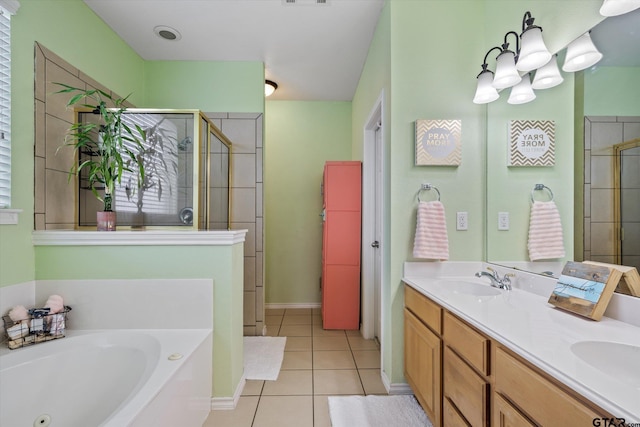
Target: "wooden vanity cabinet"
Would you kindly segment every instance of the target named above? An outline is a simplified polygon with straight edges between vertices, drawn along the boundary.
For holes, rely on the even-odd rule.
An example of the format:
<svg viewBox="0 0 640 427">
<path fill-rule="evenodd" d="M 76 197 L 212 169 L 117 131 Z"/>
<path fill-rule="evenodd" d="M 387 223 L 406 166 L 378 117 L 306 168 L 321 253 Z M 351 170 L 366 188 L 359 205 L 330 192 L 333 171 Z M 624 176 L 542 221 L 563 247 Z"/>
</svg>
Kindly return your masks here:
<svg viewBox="0 0 640 427">
<path fill-rule="evenodd" d="M 498 342 L 489 338 L 466 322 L 407 285 L 405 289 L 405 377 L 434 426 L 511 427 L 591 425 L 596 418 L 613 418 L 612 416 L 509 350 Z"/>
<path fill-rule="evenodd" d="M 404 335 L 404 374 L 417 399 L 435 426 L 441 426 L 442 402 L 441 383 L 442 367 L 442 346 L 440 337 L 441 329 L 441 308 L 411 288 L 405 286 Z"/>
</svg>

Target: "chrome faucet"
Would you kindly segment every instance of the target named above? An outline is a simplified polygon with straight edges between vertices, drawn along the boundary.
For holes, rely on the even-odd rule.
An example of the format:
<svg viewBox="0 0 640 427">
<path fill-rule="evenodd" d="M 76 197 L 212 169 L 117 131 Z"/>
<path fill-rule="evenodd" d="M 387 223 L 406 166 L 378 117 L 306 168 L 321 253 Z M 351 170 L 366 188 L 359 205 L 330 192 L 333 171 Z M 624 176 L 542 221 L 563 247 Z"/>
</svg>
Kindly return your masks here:
<svg viewBox="0 0 640 427">
<path fill-rule="evenodd" d="M 512 290 L 511 282 L 511 278 L 516 276 L 512 273 L 506 273 L 501 279 L 497 271 L 490 267 L 486 267 L 488 271 L 482 271 L 475 274 L 476 277 L 482 277 L 484 276 L 489 278 L 491 283 L 489 284 L 493 287 L 508 290 Z"/>
</svg>

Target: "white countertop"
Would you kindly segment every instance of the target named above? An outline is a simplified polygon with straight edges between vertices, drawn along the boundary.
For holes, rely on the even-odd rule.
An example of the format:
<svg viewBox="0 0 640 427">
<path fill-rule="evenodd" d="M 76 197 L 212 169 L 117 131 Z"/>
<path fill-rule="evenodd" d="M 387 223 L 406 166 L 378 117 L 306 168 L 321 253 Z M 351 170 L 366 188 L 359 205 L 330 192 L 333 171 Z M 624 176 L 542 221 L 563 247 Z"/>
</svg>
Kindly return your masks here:
<svg viewBox="0 0 640 427">
<path fill-rule="evenodd" d="M 429 277 L 408 275 L 403 278 L 404 282 L 469 323 L 488 336 L 499 342 L 618 418 L 625 418 L 627 423 L 640 423 L 640 384 L 619 372 L 608 374 L 588 364 L 573 353 L 570 348 L 572 344 L 582 341 L 605 341 L 640 346 L 640 328 L 620 321 L 605 317 L 596 322 L 553 307 L 547 302 L 548 298 L 519 289 L 499 290 L 500 294 L 493 296 L 475 296 L 453 292 L 445 280 L 461 280 L 488 284 L 488 279 L 480 279 L 467 274 L 463 277 Z M 610 359 L 612 369 L 619 368 L 616 364 L 616 353 L 612 352 Z M 640 352 L 639 354 L 636 375 L 640 369 Z"/>
</svg>

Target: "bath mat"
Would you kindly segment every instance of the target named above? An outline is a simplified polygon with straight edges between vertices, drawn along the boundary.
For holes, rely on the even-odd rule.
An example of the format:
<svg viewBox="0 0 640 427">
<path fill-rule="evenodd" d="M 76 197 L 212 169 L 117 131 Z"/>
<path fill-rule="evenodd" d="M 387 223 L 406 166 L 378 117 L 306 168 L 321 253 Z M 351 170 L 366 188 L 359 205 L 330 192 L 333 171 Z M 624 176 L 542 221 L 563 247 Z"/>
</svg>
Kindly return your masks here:
<svg viewBox="0 0 640 427">
<path fill-rule="evenodd" d="M 367 396 L 332 396 L 328 397 L 330 416 L 332 427 L 432 427 L 432 424 L 416 400 L 414 396 L 405 395 L 381 396 L 371 395 Z"/>
<path fill-rule="evenodd" d="M 244 371 L 246 380 L 277 380 L 283 359 L 286 341 L 286 337 L 272 337 L 250 336 L 244 338 Z"/>
</svg>

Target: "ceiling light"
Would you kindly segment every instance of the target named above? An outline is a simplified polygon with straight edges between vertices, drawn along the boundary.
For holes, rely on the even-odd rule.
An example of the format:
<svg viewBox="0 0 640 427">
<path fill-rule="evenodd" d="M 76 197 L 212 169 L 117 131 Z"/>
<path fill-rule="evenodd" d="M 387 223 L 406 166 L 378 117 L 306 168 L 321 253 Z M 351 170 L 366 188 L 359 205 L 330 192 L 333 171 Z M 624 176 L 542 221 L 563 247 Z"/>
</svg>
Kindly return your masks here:
<svg viewBox="0 0 640 427">
<path fill-rule="evenodd" d="M 640 0 L 604 0 L 604 1 L 600 9 L 600 14 L 607 17 L 621 15 L 632 11 L 640 7 Z"/>
<path fill-rule="evenodd" d="M 176 30 L 170 27 L 160 25 L 162 26 L 156 26 L 153 30 L 156 35 L 166 40 L 171 41 L 176 41 L 181 39 L 181 34 Z"/>
<path fill-rule="evenodd" d="M 568 45 L 564 64 L 562 68 L 564 72 L 574 72 L 586 69 L 595 64 L 604 56 L 598 50 L 592 42 L 589 32 L 587 32 L 572 42 Z"/>
<path fill-rule="evenodd" d="M 533 24 L 535 19 L 528 10 L 523 17 L 522 26 L 522 32 L 520 36 L 521 46 L 518 52 L 518 59 L 516 65 L 517 70 L 526 72 L 534 70 L 549 62 L 552 56 L 546 46 L 542 37 L 542 28 Z"/>
<path fill-rule="evenodd" d="M 522 104 L 527 103 L 534 100 L 536 96 L 531 86 L 529 73 L 523 76 L 523 77 L 520 83 L 519 83 L 511 89 L 510 95 L 507 102 L 510 104 Z"/>
<path fill-rule="evenodd" d="M 547 64 L 536 70 L 533 81 L 531 85 L 533 89 L 547 89 L 558 85 L 563 82 L 563 78 L 559 70 L 557 63 L 557 55 L 554 55 Z"/>
<path fill-rule="evenodd" d="M 265 97 L 267 97 L 274 93 L 278 86 L 274 81 L 269 80 L 265 80 Z"/>
</svg>

